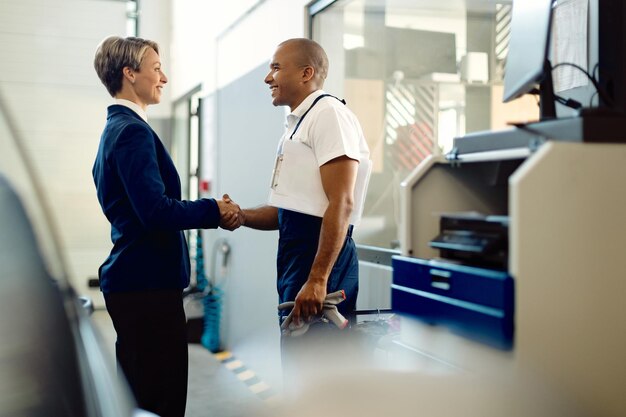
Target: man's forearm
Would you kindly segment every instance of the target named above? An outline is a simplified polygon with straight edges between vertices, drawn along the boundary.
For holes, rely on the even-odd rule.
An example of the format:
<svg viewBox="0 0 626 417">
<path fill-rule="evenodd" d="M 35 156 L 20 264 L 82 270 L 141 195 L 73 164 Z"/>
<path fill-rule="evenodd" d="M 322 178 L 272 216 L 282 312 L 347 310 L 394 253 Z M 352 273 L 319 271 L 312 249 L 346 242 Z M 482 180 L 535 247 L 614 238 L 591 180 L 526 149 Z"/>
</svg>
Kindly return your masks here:
<svg viewBox="0 0 626 417">
<path fill-rule="evenodd" d="M 276 207 L 268 206 L 260 206 L 249 209 L 244 209 L 243 211 L 245 218 L 243 225 L 258 230 L 274 230 L 278 229 L 278 210 Z"/>
<path fill-rule="evenodd" d="M 349 225 L 349 218 L 353 207 L 348 202 L 344 201 L 336 204 L 330 204 L 327 209 L 324 215 L 321 228 L 318 248 L 309 276 L 309 280 L 322 280 L 325 285 L 336 260 L 343 246 Z"/>
</svg>

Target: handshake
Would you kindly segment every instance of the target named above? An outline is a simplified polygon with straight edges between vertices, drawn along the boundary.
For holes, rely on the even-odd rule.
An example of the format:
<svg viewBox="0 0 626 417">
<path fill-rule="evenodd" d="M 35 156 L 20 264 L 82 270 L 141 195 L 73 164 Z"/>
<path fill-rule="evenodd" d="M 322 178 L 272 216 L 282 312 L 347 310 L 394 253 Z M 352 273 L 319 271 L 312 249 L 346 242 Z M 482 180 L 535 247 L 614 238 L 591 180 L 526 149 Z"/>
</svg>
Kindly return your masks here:
<svg viewBox="0 0 626 417">
<path fill-rule="evenodd" d="M 220 227 L 226 230 L 232 231 L 245 224 L 245 216 L 243 211 L 240 206 L 231 200 L 228 194 L 224 194 L 221 200 L 216 200 L 220 213 Z"/>
</svg>

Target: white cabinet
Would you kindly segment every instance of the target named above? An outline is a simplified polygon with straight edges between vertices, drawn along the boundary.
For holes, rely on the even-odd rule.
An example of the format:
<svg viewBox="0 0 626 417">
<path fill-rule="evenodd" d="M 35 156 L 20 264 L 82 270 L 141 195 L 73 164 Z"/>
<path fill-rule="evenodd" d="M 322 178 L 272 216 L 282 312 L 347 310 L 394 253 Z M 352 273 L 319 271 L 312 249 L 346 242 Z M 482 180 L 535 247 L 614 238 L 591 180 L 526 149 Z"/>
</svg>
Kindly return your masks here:
<svg viewBox="0 0 626 417">
<path fill-rule="evenodd" d="M 441 328 L 416 323 L 403 327 L 401 340 L 414 350 L 455 367 L 473 372 L 505 372 L 511 375 L 530 374 L 562 392 L 567 398 L 592 415 L 623 416 L 626 408 L 623 392 L 626 385 L 626 250 L 626 144 L 597 144 L 548 141 L 532 154 L 523 149 L 474 155 L 471 161 L 451 162 L 441 157 L 432 157 L 424 161 L 403 184 L 401 249 L 404 255 L 428 259 L 438 256 L 427 244 L 438 232 L 440 212 L 476 211 L 486 214 L 501 214 L 510 216 L 509 245 L 509 271 L 515 281 L 515 342 L 512 352 L 502 352 L 456 336 Z"/>
</svg>

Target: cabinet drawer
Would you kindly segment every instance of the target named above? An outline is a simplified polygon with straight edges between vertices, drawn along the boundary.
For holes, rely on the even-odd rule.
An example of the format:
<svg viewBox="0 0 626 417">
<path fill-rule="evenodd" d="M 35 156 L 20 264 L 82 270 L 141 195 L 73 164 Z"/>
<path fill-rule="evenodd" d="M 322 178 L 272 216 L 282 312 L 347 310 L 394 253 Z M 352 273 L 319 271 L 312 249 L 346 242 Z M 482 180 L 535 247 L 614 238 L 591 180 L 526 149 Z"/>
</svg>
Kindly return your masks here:
<svg viewBox="0 0 626 417">
<path fill-rule="evenodd" d="M 393 271 L 392 292 L 392 310 L 411 315 L 431 324 L 444 325 L 459 334 L 504 349 L 511 349 L 513 342 L 514 291 L 514 281 L 506 272 L 446 263 L 444 262 L 399 256 L 394 256 L 392 260 Z"/>
</svg>

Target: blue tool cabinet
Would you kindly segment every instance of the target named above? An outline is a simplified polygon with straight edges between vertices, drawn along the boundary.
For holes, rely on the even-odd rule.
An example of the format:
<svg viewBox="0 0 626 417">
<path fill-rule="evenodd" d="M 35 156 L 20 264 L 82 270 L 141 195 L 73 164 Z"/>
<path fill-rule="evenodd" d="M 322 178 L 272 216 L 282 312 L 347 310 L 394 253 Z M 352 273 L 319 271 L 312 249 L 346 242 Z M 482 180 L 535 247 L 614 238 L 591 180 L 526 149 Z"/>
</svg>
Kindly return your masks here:
<svg viewBox="0 0 626 417">
<path fill-rule="evenodd" d="M 427 323 L 446 326 L 456 333 L 501 349 L 511 349 L 513 345 L 514 301 L 514 281 L 507 272 L 467 266 L 432 260 L 427 260 L 395 255 L 392 259 L 393 270 L 392 293 L 392 309 L 397 312 L 414 316 Z"/>
</svg>

